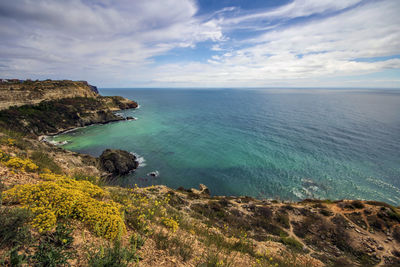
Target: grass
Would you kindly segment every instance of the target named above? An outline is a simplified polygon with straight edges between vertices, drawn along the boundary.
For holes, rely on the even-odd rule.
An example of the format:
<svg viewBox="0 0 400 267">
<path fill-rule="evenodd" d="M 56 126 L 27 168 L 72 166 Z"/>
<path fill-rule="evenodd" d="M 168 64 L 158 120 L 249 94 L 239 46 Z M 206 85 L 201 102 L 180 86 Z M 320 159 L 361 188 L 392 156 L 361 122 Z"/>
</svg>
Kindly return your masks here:
<svg viewBox="0 0 400 267">
<path fill-rule="evenodd" d="M 54 173 L 58 174 L 62 174 L 62 170 L 60 166 L 47 154 L 43 152 L 39 151 L 35 151 L 30 155 L 30 159 L 38 166 L 40 171 L 45 171 L 43 170 L 47 169 Z"/>
<path fill-rule="evenodd" d="M 178 256 L 185 262 L 191 259 L 193 255 L 194 251 L 193 246 L 193 241 L 191 238 L 182 236 L 180 235 L 176 235 L 172 236 L 161 231 L 153 233 L 153 238 L 156 244 L 156 247 L 161 250 L 167 250 L 170 255 L 174 255 Z"/>
<path fill-rule="evenodd" d="M 287 229 L 291 228 L 290 227 L 289 217 L 288 214 L 284 213 L 281 212 L 276 215 L 276 221 L 282 226 Z"/>
<path fill-rule="evenodd" d="M 83 181 L 88 181 L 96 185 L 102 186 L 102 182 L 100 178 L 96 176 L 88 174 L 84 172 L 80 171 L 81 172 L 75 172 L 72 174 L 72 178 L 79 181 L 85 180 Z"/>
<path fill-rule="evenodd" d="M 31 213 L 27 209 L 3 207 L 0 204 L 0 248 L 9 248 L 20 247 L 24 246 L 29 245 L 32 239 L 29 229 L 28 224 L 31 218 Z"/>
<path fill-rule="evenodd" d="M 292 250 L 296 252 L 301 252 L 303 250 L 303 246 L 300 242 L 295 239 L 291 237 L 283 237 L 282 239 L 281 237 L 281 242 L 286 246 L 290 248 Z"/>
<path fill-rule="evenodd" d="M 134 262 L 139 262 L 140 258 L 137 253 L 137 250 L 141 248 L 137 246 L 139 242 L 133 238 L 130 241 L 129 247 L 124 247 L 119 240 L 115 240 L 115 241 L 112 245 L 108 244 L 107 246 L 100 246 L 99 248 L 92 250 L 94 249 L 88 251 L 88 266 L 97 267 L 123 267 L 128 266 L 129 263 Z"/>
<path fill-rule="evenodd" d="M 64 225 L 59 223 L 56 228 L 55 232 L 48 232 L 41 236 L 37 249 L 34 255 L 29 258 L 30 263 L 36 266 L 56 267 L 57 266 L 69 266 L 68 261 L 76 257 L 75 252 L 71 247 L 73 242 L 73 237 L 71 236 L 72 230 Z"/>
</svg>

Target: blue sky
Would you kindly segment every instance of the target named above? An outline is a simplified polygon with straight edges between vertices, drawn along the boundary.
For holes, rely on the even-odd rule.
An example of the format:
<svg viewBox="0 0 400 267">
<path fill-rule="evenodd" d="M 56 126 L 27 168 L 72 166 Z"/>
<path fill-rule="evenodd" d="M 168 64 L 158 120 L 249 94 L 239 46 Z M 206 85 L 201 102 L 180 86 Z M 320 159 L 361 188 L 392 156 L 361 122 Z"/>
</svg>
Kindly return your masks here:
<svg viewBox="0 0 400 267">
<path fill-rule="evenodd" d="M 400 88 L 400 2 L 396 0 L 334 0 L 330 1 L 310 0 L 150 0 L 143 1 L 135 0 L 74 0 L 66 1 L 36 0 L 0 1 L 0 78 L 61 79 L 86 80 L 101 87 L 369 87 Z"/>
</svg>

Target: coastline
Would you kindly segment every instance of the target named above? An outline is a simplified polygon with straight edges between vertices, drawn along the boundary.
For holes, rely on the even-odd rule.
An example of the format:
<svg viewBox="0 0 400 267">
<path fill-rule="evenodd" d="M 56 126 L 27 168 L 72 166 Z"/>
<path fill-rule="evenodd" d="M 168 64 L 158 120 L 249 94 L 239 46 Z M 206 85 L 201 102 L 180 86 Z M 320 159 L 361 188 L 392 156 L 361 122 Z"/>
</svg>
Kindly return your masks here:
<svg viewBox="0 0 400 267">
<path fill-rule="evenodd" d="M 308 266 L 340 266 L 396 264 L 400 262 L 396 253 L 400 250 L 400 209 L 379 201 L 305 199 L 301 201 L 282 201 L 274 199 L 262 199 L 246 196 L 211 195 L 210 189 L 203 185 L 198 189 L 172 188 L 162 185 L 143 187 L 124 188 L 119 186 L 101 184 L 97 178 L 104 174 L 99 172 L 99 159 L 85 154 L 70 151 L 48 143 L 41 142 L 46 135 L 22 137 L 18 140 L 13 140 L 5 131 L 2 141 L 3 160 L 0 170 L 6 180 L 6 192 L 12 192 L 13 187 L 23 186 L 35 188 L 56 186 L 72 200 L 78 191 L 68 191 L 71 185 L 79 184 L 79 196 L 92 188 L 104 193 L 95 201 L 104 201 L 102 205 L 116 204 L 116 218 L 120 218 L 121 228 L 125 227 L 129 231 L 113 234 L 120 236 L 123 246 L 128 247 L 132 238 L 136 238 L 140 235 L 149 240 L 142 251 L 141 266 L 198 266 L 197 258 L 208 257 L 217 251 L 226 259 L 231 259 L 238 266 L 268 266 L 275 265 L 303 267 Z M 90 243 L 97 245 L 101 242 L 111 242 L 101 238 L 107 238 L 96 233 L 87 222 L 74 219 L 57 217 L 56 220 L 68 220 L 68 225 L 74 228 L 74 238 L 81 241 L 74 244 L 73 249 L 77 250 L 83 262 L 87 259 L 85 247 L 88 243 L 86 239 L 82 241 L 82 235 L 88 237 Z M 15 155 L 27 160 L 34 159 L 35 153 L 40 155 L 37 162 L 47 164 L 52 163 L 61 166 L 62 179 L 42 167 L 35 172 L 28 172 L 22 169 L 15 173 L 14 169 L 8 169 L 10 165 L 7 161 Z M 85 126 L 60 128 L 56 135 L 92 125 L 124 121 L 126 117 L 102 122 L 89 123 Z M 65 206 L 62 201 L 51 205 L 52 207 Z M 103 224 L 102 217 L 96 217 L 94 222 Z M 180 251 L 190 249 L 190 253 L 182 255 Z M 7 203 L 12 209 L 14 204 Z M 50 183 L 47 178 L 53 179 Z"/>
<path fill-rule="evenodd" d="M 53 133 L 49 133 L 45 135 L 40 135 L 36 138 L 40 141 L 41 141 L 47 137 L 50 137 L 66 133 L 72 132 L 79 129 L 84 128 L 95 125 L 106 125 L 106 124 L 118 122 L 123 121 L 128 121 L 137 120 L 136 118 L 130 117 L 123 117 L 119 115 L 113 114 L 120 117 L 120 119 L 109 120 L 104 122 L 96 122 L 87 124 L 83 126 L 73 127 L 68 128 L 66 129 L 62 129 L 57 132 Z M 116 112 L 122 110 L 130 110 L 128 109 L 119 109 L 121 110 L 117 110 L 113 111 Z M 133 109 L 137 109 L 135 108 L 130 108 Z"/>
</svg>

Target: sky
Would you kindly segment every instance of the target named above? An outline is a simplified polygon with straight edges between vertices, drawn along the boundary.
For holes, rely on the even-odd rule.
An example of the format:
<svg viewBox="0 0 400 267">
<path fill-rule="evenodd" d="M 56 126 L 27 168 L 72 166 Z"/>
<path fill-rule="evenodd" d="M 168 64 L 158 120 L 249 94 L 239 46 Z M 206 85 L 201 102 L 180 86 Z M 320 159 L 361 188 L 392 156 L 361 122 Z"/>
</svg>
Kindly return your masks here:
<svg viewBox="0 0 400 267">
<path fill-rule="evenodd" d="M 0 78 L 85 80 L 100 87 L 302 87 L 355 87 L 400 88 L 400 0 L 394 0 L 214 0 L 4 0 L 0 0 Z"/>
</svg>

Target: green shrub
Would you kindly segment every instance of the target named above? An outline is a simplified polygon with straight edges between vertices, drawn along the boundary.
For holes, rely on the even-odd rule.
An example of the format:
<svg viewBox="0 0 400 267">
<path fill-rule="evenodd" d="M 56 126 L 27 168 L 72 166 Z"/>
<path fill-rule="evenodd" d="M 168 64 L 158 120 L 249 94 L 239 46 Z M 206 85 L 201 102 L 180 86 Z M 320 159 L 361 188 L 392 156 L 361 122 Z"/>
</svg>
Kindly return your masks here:
<svg viewBox="0 0 400 267">
<path fill-rule="evenodd" d="M 32 239 L 29 229 L 27 225 L 30 220 L 31 216 L 30 212 L 26 209 L 16 208 L 4 208 L 0 206 L 0 248 L 4 248 L 7 247 L 11 248 L 23 246 L 29 244 Z"/>
<path fill-rule="evenodd" d="M 388 216 L 390 219 L 395 220 L 399 222 L 400 222 L 400 214 L 395 211 L 391 211 L 393 210 L 387 212 Z"/>
<path fill-rule="evenodd" d="M 58 174 L 62 174 L 62 170 L 58 164 L 54 162 L 54 160 L 45 153 L 44 153 L 40 151 L 35 151 L 30 155 L 30 159 L 38 166 L 40 171 L 47 169 L 54 173 Z"/>
<path fill-rule="evenodd" d="M 299 252 L 301 252 L 303 248 L 303 246 L 300 242 L 295 239 L 291 237 L 282 237 L 281 240 L 282 243 L 294 251 Z"/>
<path fill-rule="evenodd" d="M 36 250 L 35 254 L 30 257 L 31 262 L 29 262 L 35 266 L 57 267 L 55 266 L 69 266 L 68 260 L 75 258 L 75 252 L 71 250 L 71 246 L 73 242 L 73 237 L 71 236 L 72 230 L 68 228 L 61 224 L 58 224 L 55 231 L 52 233 L 48 232 L 41 236 L 39 243 Z"/>
<path fill-rule="evenodd" d="M 88 181 L 94 184 L 99 185 L 100 180 L 99 179 L 97 176 L 89 175 L 83 172 L 75 172 L 72 176 L 72 178 L 79 181 L 79 180 L 83 180 Z"/>
<path fill-rule="evenodd" d="M 318 212 L 324 216 L 331 216 L 333 213 L 330 211 L 326 209 L 322 209 Z"/>
<path fill-rule="evenodd" d="M 394 239 L 398 241 L 400 244 L 400 226 L 396 226 L 398 227 L 394 227 L 393 231 L 393 235 Z"/>
<path fill-rule="evenodd" d="M 289 216 L 285 213 L 278 213 L 276 216 L 276 221 L 282 226 L 287 229 L 291 228 L 290 227 Z"/>
<path fill-rule="evenodd" d="M 109 245 L 105 247 L 101 246 L 100 248 L 94 251 L 89 251 L 88 265 L 95 267 L 120 267 L 127 266 L 131 262 L 138 262 L 140 259 L 137 253 L 137 248 L 132 241 L 129 248 L 123 247 L 118 239 L 117 239 L 112 246 Z"/>
<path fill-rule="evenodd" d="M 354 202 L 353 200 L 351 204 L 354 206 L 352 207 L 355 207 L 357 209 L 361 209 L 365 207 L 365 205 L 359 200 L 354 200 Z"/>
</svg>

